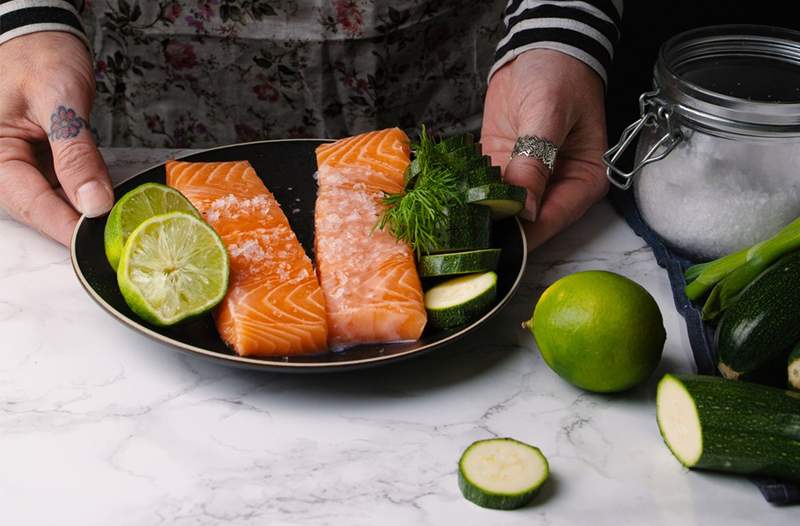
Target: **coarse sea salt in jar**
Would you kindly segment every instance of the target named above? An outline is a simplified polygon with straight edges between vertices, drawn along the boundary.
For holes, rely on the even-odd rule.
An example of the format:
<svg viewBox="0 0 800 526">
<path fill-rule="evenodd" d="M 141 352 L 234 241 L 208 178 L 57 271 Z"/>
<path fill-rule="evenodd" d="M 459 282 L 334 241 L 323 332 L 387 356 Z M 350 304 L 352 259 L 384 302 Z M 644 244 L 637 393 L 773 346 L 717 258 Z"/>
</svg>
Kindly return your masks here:
<svg viewBox="0 0 800 526">
<path fill-rule="evenodd" d="M 673 37 L 662 46 L 654 70 L 654 89 L 640 96 L 641 118 L 625 129 L 618 144 L 604 155 L 610 181 L 621 189 L 632 187 L 640 213 L 649 226 L 671 245 L 693 258 L 716 258 L 768 238 L 800 215 L 800 32 L 765 26 L 731 25 L 696 29 Z M 638 135 L 638 143 L 632 171 L 626 172 L 616 166 L 620 156 Z"/>
</svg>

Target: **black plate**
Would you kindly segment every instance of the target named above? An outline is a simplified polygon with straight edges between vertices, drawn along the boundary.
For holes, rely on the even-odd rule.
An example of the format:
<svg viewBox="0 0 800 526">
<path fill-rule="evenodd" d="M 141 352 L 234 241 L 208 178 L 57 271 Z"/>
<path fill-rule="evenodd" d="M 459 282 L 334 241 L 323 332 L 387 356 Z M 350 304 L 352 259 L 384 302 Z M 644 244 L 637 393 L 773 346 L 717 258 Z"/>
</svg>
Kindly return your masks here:
<svg viewBox="0 0 800 526">
<path fill-rule="evenodd" d="M 526 264 L 527 249 L 521 224 L 515 217 L 495 223 L 493 230 L 493 246 L 503 248 L 498 269 L 498 299 L 490 312 L 471 324 L 456 330 L 444 331 L 427 328 L 419 341 L 408 343 L 363 345 L 340 351 L 301 357 L 265 359 L 239 357 L 232 352 L 219 337 L 210 315 L 170 328 L 155 327 L 140 320 L 127 306 L 118 289 L 115 273 L 106 260 L 103 241 L 105 217 L 92 219 L 81 217 L 73 236 L 71 250 L 73 267 L 80 282 L 92 298 L 115 318 L 137 331 L 181 351 L 237 366 L 270 371 L 314 372 L 360 368 L 393 362 L 444 346 L 478 328 L 506 304 L 518 286 Z M 307 252 L 311 255 L 313 248 L 313 214 L 317 187 L 312 177 L 316 169 L 314 148 L 326 141 L 307 139 L 254 142 L 217 148 L 192 154 L 181 159 L 189 161 L 223 161 L 248 160 L 280 203 L 294 231 Z M 115 189 L 117 199 L 138 185 L 148 182 L 165 183 L 165 167 L 161 164 L 136 175 L 118 185 Z"/>
</svg>

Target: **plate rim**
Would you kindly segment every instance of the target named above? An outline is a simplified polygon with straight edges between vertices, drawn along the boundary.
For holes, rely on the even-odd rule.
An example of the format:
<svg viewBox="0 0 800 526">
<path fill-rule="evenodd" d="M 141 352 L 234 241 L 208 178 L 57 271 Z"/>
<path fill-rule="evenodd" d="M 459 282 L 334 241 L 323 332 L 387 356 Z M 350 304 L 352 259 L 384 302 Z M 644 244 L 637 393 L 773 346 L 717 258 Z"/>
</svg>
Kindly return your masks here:
<svg viewBox="0 0 800 526">
<path fill-rule="evenodd" d="M 82 287 L 98 305 L 120 323 L 172 349 L 231 364 L 252 368 L 267 369 L 275 371 L 348 369 L 388 362 L 397 361 L 444 346 L 457 340 L 476 329 L 506 305 L 517 290 L 524 275 L 527 264 L 528 252 L 527 239 L 519 217 L 513 216 L 522 240 L 522 259 L 519 272 L 506 295 L 488 312 L 460 330 L 444 338 L 416 348 L 393 354 L 359 359 L 324 362 L 295 362 L 275 360 L 243 357 L 236 354 L 224 354 L 186 343 L 161 334 L 120 312 L 111 305 L 91 286 L 81 270 L 77 260 L 76 245 L 77 236 L 81 226 L 88 217 L 82 214 L 75 225 L 70 242 L 70 257 L 73 270 Z M 290 139 L 284 138 L 237 143 L 197 150 L 173 159 L 178 160 L 211 151 L 239 146 L 247 146 L 268 143 L 291 142 L 333 142 L 333 139 L 305 138 Z M 117 183 L 112 187 L 116 188 L 146 172 L 166 165 L 166 160 L 143 169 Z"/>
</svg>

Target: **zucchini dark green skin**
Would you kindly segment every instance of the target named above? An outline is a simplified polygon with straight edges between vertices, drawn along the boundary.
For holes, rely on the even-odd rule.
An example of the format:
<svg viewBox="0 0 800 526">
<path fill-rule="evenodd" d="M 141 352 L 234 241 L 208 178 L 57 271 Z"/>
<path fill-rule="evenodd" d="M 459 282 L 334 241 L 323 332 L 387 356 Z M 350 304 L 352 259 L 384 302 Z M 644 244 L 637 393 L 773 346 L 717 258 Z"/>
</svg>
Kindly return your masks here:
<svg viewBox="0 0 800 526">
<path fill-rule="evenodd" d="M 760 369 L 772 361 L 783 359 L 788 351 L 800 340 L 800 268 L 800 252 L 794 252 L 784 257 L 766 270 L 743 291 L 738 299 L 725 313 L 716 331 L 716 344 L 719 369 L 726 378 L 736 379 Z"/>
<path fill-rule="evenodd" d="M 526 492 L 515 495 L 492 495 L 482 491 L 470 484 L 460 469 L 458 475 L 458 485 L 464 498 L 477 505 L 484 508 L 500 510 L 511 510 L 521 508 L 531 501 L 539 493 L 539 487 L 531 492 Z"/>
<path fill-rule="evenodd" d="M 701 427 L 702 437 L 702 452 L 699 459 L 688 468 L 710 470 L 752 475 L 762 475 L 800 482 L 800 393 L 744 382 L 732 381 L 717 377 L 694 375 L 665 375 L 662 382 L 671 377 L 678 380 L 694 401 Z M 665 432 L 659 419 L 659 427 L 663 437 Z M 660 406 L 657 396 L 657 411 Z"/>
<path fill-rule="evenodd" d="M 788 357 L 787 373 L 789 386 L 794 389 L 800 390 L 800 345 L 797 345 L 791 352 Z"/>
<path fill-rule="evenodd" d="M 485 157 L 486 161 L 474 169 L 469 171 L 466 180 L 467 188 L 471 188 L 493 183 L 501 183 L 502 181 L 501 171 L 500 167 L 491 165 L 488 157 Z"/>
<path fill-rule="evenodd" d="M 440 226 L 437 238 L 440 246 L 431 253 L 443 253 L 490 248 L 491 220 L 491 213 L 488 208 L 477 205 L 466 204 L 448 209 L 447 221 Z"/>
<path fill-rule="evenodd" d="M 742 381 L 756 383 L 781 389 L 787 388 L 787 353 L 785 352 L 779 356 L 763 365 L 755 370 L 741 375 L 736 379 Z"/>
<path fill-rule="evenodd" d="M 495 248 L 453 253 L 425 255 L 421 258 L 419 264 L 419 272 L 421 277 L 428 277 L 454 275 L 483 272 L 496 269 L 501 251 Z"/>
</svg>

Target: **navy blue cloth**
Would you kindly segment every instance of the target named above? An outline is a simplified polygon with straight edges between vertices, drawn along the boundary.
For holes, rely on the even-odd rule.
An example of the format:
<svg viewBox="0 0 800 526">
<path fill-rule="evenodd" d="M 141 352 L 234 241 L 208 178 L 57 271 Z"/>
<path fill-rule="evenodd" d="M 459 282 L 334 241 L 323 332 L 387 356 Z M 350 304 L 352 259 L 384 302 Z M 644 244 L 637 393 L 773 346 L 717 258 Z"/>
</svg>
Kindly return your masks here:
<svg viewBox="0 0 800 526">
<path fill-rule="evenodd" d="M 671 285 L 675 306 L 684 319 L 687 326 L 688 335 L 698 374 L 717 374 L 713 349 L 714 327 L 702 321 L 701 308 L 690 302 L 684 291 L 686 285 L 684 274 L 686 268 L 695 263 L 670 246 L 643 221 L 636 206 L 632 193 L 613 188 L 608 195 L 612 204 L 636 234 L 643 238 L 652 249 L 658 264 L 667 271 Z M 800 485 L 781 482 L 773 479 L 758 477 L 750 478 L 756 484 L 766 500 L 774 504 L 800 504 Z"/>
</svg>

